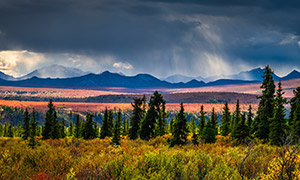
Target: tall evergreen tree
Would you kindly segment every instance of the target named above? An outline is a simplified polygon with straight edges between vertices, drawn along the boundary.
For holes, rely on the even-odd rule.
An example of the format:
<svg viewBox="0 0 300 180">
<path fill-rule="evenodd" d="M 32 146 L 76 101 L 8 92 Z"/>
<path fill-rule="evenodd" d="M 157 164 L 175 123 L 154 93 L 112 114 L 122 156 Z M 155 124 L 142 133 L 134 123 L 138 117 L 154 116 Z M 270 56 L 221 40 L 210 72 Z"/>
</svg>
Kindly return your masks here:
<svg viewBox="0 0 300 180">
<path fill-rule="evenodd" d="M 216 130 L 213 125 L 212 122 L 212 118 L 210 118 L 207 122 L 202 132 L 201 136 L 205 143 L 214 143 L 216 140 Z"/>
<path fill-rule="evenodd" d="M 175 121 L 174 125 L 174 129 L 173 134 L 172 132 L 173 137 L 170 141 L 170 146 L 172 147 L 176 145 L 182 145 L 186 144 L 187 140 L 187 135 L 189 131 L 188 128 L 188 124 L 187 119 L 185 115 L 183 103 L 181 103 L 180 106 L 180 110 Z"/>
<path fill-rule="evenodd" d="M 249 105 L 247 119 L 247 125 L 249 129 L 250 132 L 252 132 L 253 122 L 253 117 L 254 115 L 252 111 L 252 107 L 253 106 Z"/>
<path fill-rule="evenodd" d="M 33 110 L 31 117 L 30 127 L 29 140 L 29 146 L 33 149 L 36 145 L 37 144 L 36 141 L 35 136 L 37 136 L 37 128 L 36 113 L 34 109 Z"/>
<path fill-rule="evenodd" d="M 60 126 L 61 127 L 57 117 L 57 113 L 55 110 L 52 117 L 51 133 L 50 136 L 52 139 L 57 139 L 61 138 L 60 135 L 61 137 L 61 132 L 60 128 L 61 130 Z"/>
<path fill-rule="evenodd" d="M 114 122 L 114 116 L 112 115 L 114 115 L 112 110 L 109 111 L 108 120 L 108 136 L 111 137 L 113 136 Z"/>
<path fill-rule="evenodd" d="M 79 114 L 77 114 L 76 119 L 75 126 L 75 130 L 74 135 L 76 138 L 80 138 L 81 136 L 81 123 L 80 119 Z"/>
<path fill-rule="evenodd" d="M 165 100 L 163 100 L 161 104 L 161 108 L 157 122 L 157 127 L 156 132 L 157 130 L 157 136 L 164 136 L 162 135 L 166 134 L 167 123 L 166 118 L 167 118 L 167 114 L 165 108 Z"/>
<path fill-rule="evenodd" d="M 220 126 L 221 135 L 223 136 L 227 136 L 230 132 L 230 131 L 231 115 L 229 110 L 228 103 L 226 102 L 223 109 L 223 114 L 221 122 L 221 128 Z"/>
<path fill-rule="evenodd" d="M 294 116 L 295 113 L 294 113 L 296 109 L 297 100 L 299 99 L 300 101 L 300 86 L 298 87 L 293 91 L 294 95 L 294 96 L 295 97 L 291 98 L 290 103 L 290 112 L 288 120 L 289 126 L 291 130 L 293 126 Z"/>
<path fill-rule="evenodd" d="M 13 128 L 11 124 L 9 123 L 7 127 L 7 130 L 6 137 L 14 137 L 13 132 Z"/>
<path fill-rule="evenodd" d="M 172 135 L 174 128 L 174 120 L 175 119 L 171 118 L 169 128 L 169 133 L 171 133 Z"/>
<path fill-rule="evenodd" d="M 211 117 L 211 123 L 212 127 L 214 130 L 216 134 L 217 136 L 218 134 L 218 117 L 216 113 L 215 114 L 215 110 L 213 106 Z"/>
<path fill-rule="evenodd" d="M 23 115 L 23 134 L 22 138 L 25 140 L 27 140 L 28 136 L 29 138 L 30 128 L 30 119 L 28 110 L 27 107 Z"/>
<path fill-rule="evenodd" d="M 3 137 L 3 126 L 0 122 L 0 137 Z"/>
<path fill-rule="evenodd" d="M 121 111 L 119 108 L 119 112 L 117 114 L 116 120 L 114 126 L 113 134 L 112 143 L 116 145 L 120 145 L 121 135 L 121 119 L 122 119 L 121 115 Z"/>
<path fill-rule="evenodd" d="M 129 130 L 129 138 L 132 139 L 137 139 L 138 137 L 138 133 L 140 126 L 140 124 L 144 116 L 145 112 L 144 106 L 146 99 L 145 95 L 143 98 L 134 98 L 134 103 L 131 104 L 133 108 L 133 111 L 130 120 L 130 124 L 131 126 Z"/>
<path fill-rule="evenodd" d="M 125 116 L 124 114 L 122 129 L 122 135 L 124 136 L 129 135 L 129 124 L 128 120 Z"/>
<path fill-rule="evenodd" d="M 68 130 L 68 136 L 72 137 L 73 136 L 73 132 L 74 126 L 72 121 L 71 120 Z"/>
<path fill-rule="evenodd" d="M 161 112 L 162 105 L 165 101 L 162 96 L 162 95 L 155 91 L 153 95 L 150 97 L 149 108 L 144 119 L 143 120 L 141 125 L 140 134 L 141 139 L 146 140 L 147 140 L 155 136 L 154 132 L 158 118 L 160 118 L 162 115 L 162 110 Z"/>
<path fill-rule="evenodd" d="M 278 89 L 276 95 L 275 102 L 274 115 L 271 119 L 270 117 L 270 132 L 269 136 L 270 142 L 272 145 L 278 145 L 276 146 L 282 145 L 284 139 L 286 135 L 287 128 L 285 116 L 285 109 L 284 105 L 286 102 L 286 98 L 282 98 L 284 93 L 281 86 L 281 81 L 279 81 L 278 85 Z"/>
<path fill-rule="evenodd" d="M 23 133 L 23 128 L 20 121 L 18 121 L 17 126 L 15 130 L 15 137 L 22 137 Z M 1 135 L 1 131 L 0 133 Z"/>
<path fill-rule="evenodd" d="M 196 133 L 196 123 L 194 117 L 191 117 L 190 119 L 189 128 L 191 133 Z"/>
<path fill-rule="evenodd" d="M 63 117 L 60 124 L 60 138 L 65 138 L 66 136 L 65 120 Z"/>
<path fill-rule="evenodd" d="M 234 138 L 238 138 L 240 132 L 239 132 L 240 130 L 238 129 L 239 127 L 240 122 L 241 118 L 241 114 L 239 100 L 237 100 L 236 107 L 236 109 L 234 113 L 232 124 L 232 128 L 231 132 L 232 130 L 231 136 Z"/>
<path fill-rule="evenodd" d="M 202 104 L 200 111 L 200 118 L 198 126 L 199 132 L 199 134 L 202 134 L 202 132 L 205 126 L 206 121 L 206 117 L 205 116 L 206 112 L 204 112 L 204 108 Z"/>
<path fill-rule="evenodd" d="M 96 138 L 95 122 L 93 120 L 93 115 L 89 113 L 87 113 L 86 116 L 86 123 L 85 121 L 84 126 L 82 130 L 82 134 L 84 139 L 91 139 Z"/>
<path fill-rule="evenodd" d="M 110 131 L 109 127 L 110 129 L 109 117 L 109 113 L 107 109 L 107 107 L 104 113 L 104 117 L 102 123 L 100 135 L 100 138 L 103 139 L 108 136 L 110 136 Z"/>
<path fill-rule="evenodd" d="M 254 120 L 258 123 L 254 123 L 258 127 L 254 127 L 254 129 L 257 129 L 255 136 L 260 139 L 264 140 L 264 142 L 267 142 L 269 138 L 270 128 L 270 124 L 269 119 L 273 117 L 274 115 L 274 100 L 275 86 L 273 78 L 273 72 L 269 66 L 268 64 L 265 68 L 263 78 L 263 82 L 261 87 L 262 91 L 262 95 L 258 98 L 260 98 L 259 106 L 257 111 L 257 115 Z"/>
<path fill-rule="evenodd" d="M 155 126 L 157 115 L 157 113 L 154 106 L 150 106 L 150 107 L 147 112 L 145 118 L 143 119 L 140 131 L 140 138 L 144 140 L 148 140 L 153 137 L 154 137 L 154 132 Z"/>
<path fill-rule="evenodd" d="M 43 134 L 42 132 L 43 139 L 50 139 L 52 134 L 51 134 L 53 123 L 53 114 L 55 110 L 54 111 L 54 106 L 52 102 L 52 99 L 49 100 L 48 109 L 46 113 L 45 119 L 45 123 L 43 129 Z"/>
<path fill-rule="evenodd" d="M 294 111 L 293 114 L 294 112 L 293 118 L 294 116 L 294 119 L 292 123 L 292 128 L 291 128 L 293 135 L 294 133 L 294 138 L 296 141 L 300 139 L 300 99 L 297 99 L 297 100 Z"/>
<path fill-rule="evenodd" d="M 7 137 L 7 129 L 8 125 L 5 121 L 3 132 L 3 137 Z"/>
<path fill-rule="evenodd" d="M 233 134 L 233 138 L 237 139 L 237 141 L 239 144 L 242 143 L 247 143 L 249 140 L 249 131 L 248 127 L 246 123 L 246 113 L 244 113 L 246 112 L 242 113 L 239 121 L 237 125 L 236 126 L 235 132 Z"/>
</svg>

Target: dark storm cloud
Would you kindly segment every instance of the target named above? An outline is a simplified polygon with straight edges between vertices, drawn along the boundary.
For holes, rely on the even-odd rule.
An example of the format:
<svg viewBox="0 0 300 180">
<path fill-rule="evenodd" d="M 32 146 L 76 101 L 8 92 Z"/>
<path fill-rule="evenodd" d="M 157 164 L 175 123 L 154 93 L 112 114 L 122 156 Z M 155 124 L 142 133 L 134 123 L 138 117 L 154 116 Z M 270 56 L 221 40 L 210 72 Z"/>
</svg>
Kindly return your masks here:
<svg viewBox="0 0 300 180">
<path fill-rule="evenodd" d="M 245 1 L 231 0 L 227 1 L 219 0 L 205 0 L 201 1 L 191 0 L 182 1 L 176 0 L 135 0 L 131 1 L 117 0 L 54 0 L 50 1 L 42 0 L 2 0 L 0 4 L 0 50 L 26 50 L 38 53 L 45 53 L 49 56 L 59 53 L 78 54 L 86 56 L 101 64 L 103 59 L 98 57 L 107 56 L 112 57 L 111 66 L 106 64 L 105 68 L 121 67 L 112 65 L 116 63 L 133 65 L 129 73 L 147 72 L 160 76 L 164 76 L 176 73 L 181 73 L 189 75 L 201 75 L 206 76 L 210 74 L 229 73 L 233 70 L 243 70 L 269 63 L 281 71 L 282 61 L 290 68 L 300 68 L 299 61 L 299 43 L 300 25 L 298 21 L 300 14 L 300 2 L 296 1 L 262 0 Z M 56 63 L 60 60 L 51 59 Z M 162 66 L 157 66 L 158 62 Z"/>
</svg>

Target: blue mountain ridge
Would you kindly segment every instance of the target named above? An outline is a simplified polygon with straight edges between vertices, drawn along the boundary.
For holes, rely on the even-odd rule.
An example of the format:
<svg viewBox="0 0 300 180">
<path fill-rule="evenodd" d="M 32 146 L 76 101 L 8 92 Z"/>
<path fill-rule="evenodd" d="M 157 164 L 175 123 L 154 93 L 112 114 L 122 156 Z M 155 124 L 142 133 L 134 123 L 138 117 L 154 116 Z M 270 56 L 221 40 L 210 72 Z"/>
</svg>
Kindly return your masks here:
<svg viewBox="0 0 300 180">
<path fill-rule="evenodd" d="M 194 79 L 185 83 L 182 82 L 178 83 L 172 83 L 165 81 L 163 81 L 151 75 L 147 74 L 140 74 L 133 76 L 129 76 L 121 75 L 118 73 L 113 73 L 106 71 L 100 74 L 95 74 L 91 73 L 83 76 L 68 78 L 43 78 L 33 77 L 29 79 L 14 81 L 5 80 L 0 78 L 0 86 L 7 86 L 30 87 L 38 87 L 61 88 L 89 89 L 99 89 L 107 87 L 137 88 L 189 88 L 209 86 L 215 86 L 235 84 L 242 84 L 257 83 L 261 81 L 256 80 L 249 80 L 227 79 L 221 79 L 207 83 L 200 81 Z M 274 76 L 274 80 L 280 80 L 278 79 L 286 80 L 300 78 L 300 74 L 298 71 L 294 70 L 286 76 L 281 78 L 275 75 Z M 258 74 L 261 74 L 261 71 L 257 70 Z M 255 71 L 247 71 L 252 73 Z M 240 72 L 245 74 L 247 72 Z"/>
</svg>

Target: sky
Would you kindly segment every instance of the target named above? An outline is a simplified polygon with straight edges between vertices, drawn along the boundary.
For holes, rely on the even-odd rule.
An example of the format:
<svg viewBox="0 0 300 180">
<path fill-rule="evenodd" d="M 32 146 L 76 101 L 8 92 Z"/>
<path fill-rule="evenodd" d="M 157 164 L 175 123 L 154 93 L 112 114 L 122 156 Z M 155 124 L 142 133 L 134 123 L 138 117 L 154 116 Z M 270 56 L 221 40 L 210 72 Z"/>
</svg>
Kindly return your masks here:
<svg viewBox="0 0 300 180">
<path fill-rule="evenodd" d="M 134 75 L 140 73 L 149 73 L 158 77 L 164 77 L 175 74 L 204 77 L 223 74 L 232 74 L 270 64 L 275 73 L 282 76 L 295 69 L 300 70 L 300 1 L 284 0 L 191 0 L 72 0 L 0 0 L 0 70 L 11 75 L 20 76 L 42 67 L 55 64 L 78 68 L 95 73 L 99 73 L 106 70 L 114 72 L 121 72 L 127 75 Z"/>
</svg>

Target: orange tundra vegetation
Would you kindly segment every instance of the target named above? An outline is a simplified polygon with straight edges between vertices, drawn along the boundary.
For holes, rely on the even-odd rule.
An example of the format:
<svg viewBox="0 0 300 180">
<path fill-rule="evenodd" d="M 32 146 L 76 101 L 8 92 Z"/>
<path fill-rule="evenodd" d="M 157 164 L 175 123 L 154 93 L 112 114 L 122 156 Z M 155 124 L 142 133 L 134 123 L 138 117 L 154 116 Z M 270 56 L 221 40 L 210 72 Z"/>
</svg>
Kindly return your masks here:
<svg viewBox="0 0 300 180">
<path fill-rule="evenodd" d="M 59 110 L 63 110 L 77 112 L 97 112 L 102 111 L 106 108 L 114 110 L 119 108 L 124 111 L 131 110 L 132 108 L 131 103 L 93 103 L 71 102 L 54 102 L 55 108 Z M 4 105 L 12 107 L 27 108 L 34 108 L 38 111 L 46 112 L 47 108 L 48 102 L 23 101 L 7 100 L 0 100 L 0 105 Z M 206 112 L 211 112 L 214 106 L 216 113 L 221 113 L 225 104 L 219 103 L 185 103 L 184 106 L 186 112 L 195 113 L 199 113 L 201 105 L 203 105 Z M 180 103 L 167 103 L 166 106 L 167 111 L 179 111 L 180 107 Z M 253 112 L 256 112 L 258 106 L 257 104 L 241 104 L 241 111 L 247 111 L 250 105 L 253 107 Z M 229 104 L 230 111 L 233 112 L 236 104 Z"/>
</svg>

